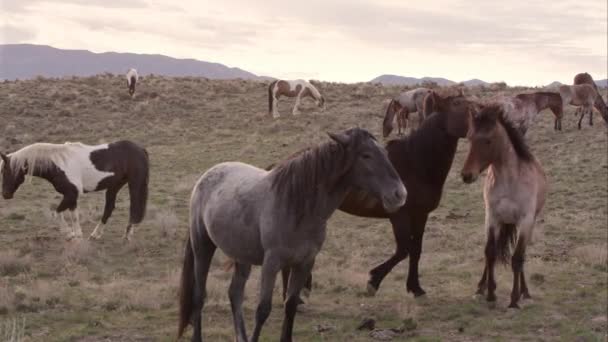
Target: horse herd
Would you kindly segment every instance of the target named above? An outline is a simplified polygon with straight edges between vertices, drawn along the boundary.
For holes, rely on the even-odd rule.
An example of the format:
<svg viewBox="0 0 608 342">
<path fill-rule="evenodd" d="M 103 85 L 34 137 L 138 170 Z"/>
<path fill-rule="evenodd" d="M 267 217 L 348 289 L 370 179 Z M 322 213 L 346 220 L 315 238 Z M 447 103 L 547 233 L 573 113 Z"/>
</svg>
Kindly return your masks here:
<svg viewBox="0 0 608 342">
<path fill-rule="evenodd" d="M 607 121 L 606 106 L 594 87 L 588 84 L 589 74 L 578 74 L 574 86 L 560 87 L 560 93 L 531 93 L 485 103 L 462 94 L 443 96 L 430 89 L 417 89 L 397 96 L 389 104 L 383 126 L 385 136 L 390 133 L 394 116 L 400 117 L 400 131 L 406 127 L 409 113 L 417 111 L 423 119 L 416 130 L 383 146 L 367 130 L 356 128 L 329 134 L 330 141 L 301 151 L 265 169 L 238 162 L 220 163 L 207 170 L 194 185 L 190 201 L 190 225 L 183 263 L 180 291 L 178 338 L 190 323 L 194 326 L 192 341 L 202 341 L 201 324 L 208 272 L 215 251 L 219 248 L 233 261 L 233 275 L 228 291 L 237 341 L 258 341 L 263 326 L 271 311 L 273 290 L 277 275 L 282 272 L 285 304 L 281 341 L 291 341 L 296 310 L 302 289 L 310 290 L 313 265 L 325 239 L 327 221 L 336 209 L 356 216 L 390 219 L 397 247 L 394 254 L 369 272 L 368 293 L 374 295 L 385 277 L 397 264 L 409 256 L 409 268 L 405 289 L 415 296 L 425 295 L 417 274 L 425 226 L 429 215 L 440 203 L 443 187 L 454 159 L 459 139 L 467 138 L 472 145 L 461 172 L 463 182 L 472 184 L 485 169 L 487 173 L 484 189 L 486 241 L 484 270 L 476 291 L 490 301 L 496 301 L 494 271 L 496 261 L 512 264 L 513 284 L 509 307 L 518 308 L 520 298 L 530 298 L 524 274 L 525 253 L 537 217 L 545 202 L 547 182 L 541 165 L 528 149 L 524 136 L 533 116 L 544 108 L 551 108 L 556 117 L 555 129 L 560 129 L 564 103 L 584 107 L 581 117 L 595 105 Z M 47 179 L 63 197 L 56 210 L 70 239 L 82 237 L 77 204 L 77 198 L 85 192 L 107 190 L 103 216 L 89 238 L 99 239 L 113 210 L 117 192 L 127 184 L 130 196 L 130 216 L 125 235 L 127 241 L 144 216 L 148 194 L 149 168 L 148 151 L 128 140 L 113 143 L 91 146 L 80 143 L 51 144 L 36 143 L 9 154 L 1 154 L 2 196 L 10 200 L 27 175 Z M 269 86 L 269 110 L 273 117 L 279 117 L 276 104 L 279 96 L 297 97 L 293 113 L 297 114 L 301 96 L 311 96 L 323 107 L 326 101 L 310 82 L 279 80 Z M 252 265 L 262 265 L 261 284 L 253 334 L 248 338 L 242 308 L 244 290 Z M 130 95 L 134 95 L 138 72 L 131 68 L 127 77 Z M 66 208 L 71 224 L 65 221 Z"/>
</svg>

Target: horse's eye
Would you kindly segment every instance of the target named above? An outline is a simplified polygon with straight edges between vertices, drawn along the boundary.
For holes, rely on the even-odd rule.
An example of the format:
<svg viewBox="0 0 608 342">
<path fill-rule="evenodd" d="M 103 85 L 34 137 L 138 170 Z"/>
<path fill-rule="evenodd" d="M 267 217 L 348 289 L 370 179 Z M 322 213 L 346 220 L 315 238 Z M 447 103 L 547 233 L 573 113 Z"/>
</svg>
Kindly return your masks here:
<svg viewBox="0 0 608 342">
<path fill-rule="evenodd" d="M 371 159 L 372 157 L 370 154 L 366 153 L 362 155 L 362 158 L 365 159 Z"/>
</svg>

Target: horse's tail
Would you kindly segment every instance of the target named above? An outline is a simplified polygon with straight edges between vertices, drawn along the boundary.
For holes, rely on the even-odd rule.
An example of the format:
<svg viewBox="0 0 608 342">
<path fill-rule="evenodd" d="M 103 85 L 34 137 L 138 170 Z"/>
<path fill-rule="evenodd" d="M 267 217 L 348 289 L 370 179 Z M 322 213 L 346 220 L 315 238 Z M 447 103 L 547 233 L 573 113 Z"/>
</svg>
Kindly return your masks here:
<svg viewBox="0 0 608 342">
<path fill-rule="evenodd" d="M 130 203 L 130 223 L 137 224 L 141 222 L 145 215 L 148 196 L 149 174 L 149 157 L 147 151 L 142 148 L 143 152 L 139 165 L 129 181 Z"/>
<path fill-rule="evenodd" d="M 505 224 L 500 227 L 498 237 L 496 241 L 496 255 L 498 260 L 505 264 L 509 264 L 511 253 L 511 248 L 515 245 L 515 241 L 517 233 L 517 227 L 513 224 Z"/>
<path fill-rule="evenodd" d="M 425 95 L 422 102 L 422 109 L 423 115 L 425 118 L 427 117 L 435 111 L 436 107 L 435 98 L 435 94 L 432 90 L 431 92 Z"/>
<path fill-rule="evenodd" d="M 278 80 L 274 80 L 276 81 L 271 82 L 268 88 L 268 95 L 269 109 L 269 113 L 272 113 L 273 109 L 274 102 L 273 89 Z"/>
<path fill-rule="evenodd" d="M 598 93 L 595 102 L 595 107 L 600 113 L 605 122 L 608 123 L 608 107 L 605 102 L 601 94 L 598 89 Z"/>
<path fill-rule="evenodd" d="M 393 128 L 393 124 L 395 113 L 394 107 L 396 100 L 392 98 L 388 105 L 386 110 L 385 115 L 383 122 L 383 133 L 384 137 L 387 137 L 390 133 L 390 132 Z"/>
<path fill-rule="evenodd" d="M 195 280 L 194 279 L 194 253 L 191 244 L 190 237 L 188 237 L 186 243 L 181 278 L 179 310 L 178 340 L 183 334 L 185 329 L 189 323 L 193 309 L 193 300 Z"/>
</svg>

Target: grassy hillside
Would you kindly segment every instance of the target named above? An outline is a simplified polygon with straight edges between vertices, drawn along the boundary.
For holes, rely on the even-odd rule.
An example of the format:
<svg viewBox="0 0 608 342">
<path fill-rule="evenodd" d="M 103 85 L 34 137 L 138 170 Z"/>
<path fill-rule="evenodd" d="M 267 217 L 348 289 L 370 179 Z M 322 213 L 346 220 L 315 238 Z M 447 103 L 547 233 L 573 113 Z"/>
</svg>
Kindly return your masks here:
<svg viewBox="0 0 608 342">
<path fill-rule="evenodd" d="M 294 101 L 280 101 L 281 118 L 274 120 L 267 115 L 267 90 L 265 84 L 251 81 L 212 81 L 196 78 L 145 77 L 132 100 L 122 77 L 107 75 L 87 78 L 9 82 L 0 83 L 0 149 L 8 152 L 38 141 L 53 142 L 77 141 L 94 144 L 129 138 L 147 147 L 151 160 L 151 188 L 148 215 L 129 245 L 121 240 L 128 218 L 128 192 L 123 190 L 102 241 L 66 241 L 51 213 L 61 198 L 50 185 L 38 179 L 25 183 L 12 201 L 0 200 L 0 336 L 6 336 L 7 324 L 25 324 L 25 341 L 172 341 L 175 336 L 177 320 L 177 289 L 187 225 L 189 192 L 197 178 L 209 167 L 221 161 L 237 160 L 264 167 L 306 146 L 327 140 L 324 131 L 335 131 L 358 125 L 381 137 L 381 121 L 387 98 L 401 89 L 372 85 L 320 84 L 328 106 L 323 113 L 304 100 L 303 114 L 294 118 L 290 113 Z M 551 186 L 545 210 L 536 228 L 534 245 L 530 246 L 526 266 L 532 301 L 524 301 L 521 311 L 506 310 L 513 278 L 509 267 L 497 267 L 498 301 L 494 307 L 473 296 L 483 267 L 484 215 L 480 182 L 465 186 L 458 176 L 469 145 L 462 140 L 439 209 L 432 214 L 427 225 L 421 261 L 421 283 L 429 295 L 416 300 L 405 292 L 406 260 L 387 277 L 375 298 L 364 297 L 368 270 L 391 255 L 395 247 L 389 221 L 358 218 L 337 212 L 329 223 L 327 240 L 315 266 L 313 295 L 296 319 L 295 338 L 299 341 L 370 341 L 369 332 L 355 330 L 363 317 L 376 318 L 378 328 L 410 328 L 393 340 L 437 341 L 522 340 L 604 341 L 607 333 L 607 274 L 608 167 L 606 127 L 597 114 L 596 125 L 577 130 L 573 107 L 567 109 L 563 132 L 554 133 L 552 114 L 543 111 L 528 136 L 533 151 L 545 167 Z M 211 341 L 232 341 L 233 333 L 227 289 L 231 274 L 221 269 L 225 258 L 217 253 L 209 280 L 209 297 L 204 314 L 204 334 Z M 101 214 L 104 193 L 90 193 L 81 198 L 84 234 L 90 234 Z M 263 341 L 277 341 L 282 319 L 282 304 L 277 290 L 272 313 L 263 332 Z M 245 315 L 251 333 L 257 296 L 259 271 L 256 267 L 248 284 Z"/>
</svg>

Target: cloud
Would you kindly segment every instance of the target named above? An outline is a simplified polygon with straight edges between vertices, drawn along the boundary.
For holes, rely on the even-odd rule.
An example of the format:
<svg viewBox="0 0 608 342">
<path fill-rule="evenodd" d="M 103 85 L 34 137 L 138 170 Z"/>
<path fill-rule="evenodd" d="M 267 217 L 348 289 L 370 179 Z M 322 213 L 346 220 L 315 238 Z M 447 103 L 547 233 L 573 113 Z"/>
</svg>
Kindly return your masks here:
<svg viewBox="0 0 608 342">
<path fill-rule="evenodd" d="M 0 27 L 0 41 L 4 43 L 21 43 L 26 42 L 35 38 L 36 36 L 36 30 L 31 28 L 27 28 L 14 26 L 10 25 L 4 25 Z"/>
<path fill-rule="evenodd" d="M 120 8 L 144 8 L 149 6 L 145 0 L 2 0 L 2 10 L 13 13 L 21 13 L 33 11 L 37 5 L 46 4 L 62 4 L 79 5 L 89 7 Z"/>
</svg>

